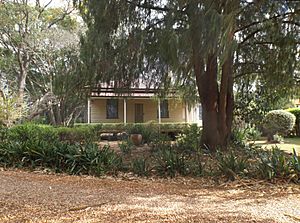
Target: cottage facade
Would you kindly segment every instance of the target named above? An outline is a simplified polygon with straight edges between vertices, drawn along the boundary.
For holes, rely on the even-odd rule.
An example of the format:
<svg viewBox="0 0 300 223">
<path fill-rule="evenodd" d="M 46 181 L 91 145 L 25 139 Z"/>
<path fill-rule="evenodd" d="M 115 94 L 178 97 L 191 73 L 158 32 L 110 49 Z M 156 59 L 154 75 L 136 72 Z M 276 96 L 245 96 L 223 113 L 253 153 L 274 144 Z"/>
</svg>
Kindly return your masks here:
<svg viewBox="0 0 300 223">
<path fill-rule="evenodd" d="M 137 87 L 120 91 L 121 90 L 111 86 L 103 87 L 100 88 L 96 88 L 91 91 L 91 95 L 88 99 L 88 123 L 144 123 L 148 122 L 167 123 L 195 123 L 202 126 L 201 114 L 202 110 L 200 105 L 197 105 L 190 107 L 182 100 L 173 95 L 163 100 L 157 98 L 156 95 L 157 92 L 153 89 L 149 89 L 144 87 Z"/>
</svg>

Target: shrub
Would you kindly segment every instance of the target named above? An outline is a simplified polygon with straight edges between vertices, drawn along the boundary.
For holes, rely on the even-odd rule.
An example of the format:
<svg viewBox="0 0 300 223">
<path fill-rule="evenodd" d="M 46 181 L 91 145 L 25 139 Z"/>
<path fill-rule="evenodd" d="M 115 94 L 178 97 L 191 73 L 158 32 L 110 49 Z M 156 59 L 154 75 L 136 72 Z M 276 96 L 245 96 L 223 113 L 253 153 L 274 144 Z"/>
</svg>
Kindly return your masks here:
<svg viewBox="0 0 300 223">
<path fill-rule="evenodd" d="M 250 145 L 250 146 L 254 145 L 255 141 L 258 140 L 261 135 L 261 132 L 255 128 L 253 127 L 246 127 L 244 128 L 234 128 L 232 131 L 231 138 L 231 142 L 234 147 L 243 148 L 245 148 Z M 250 141 L 252 141 L 252 142 L 248 144 L 246 143 Z"/>
<path fill-rule="evenodd" d="M 241 157 L 241 158 L 237 155 L 232 152 L 228 154 L 219 153 L 217 154 L 218 166 L 219 171 L 231 180 L 233 180 L 235 179 L 235 175 L 239 174 L 243 174 L 247 167 L 247 161 L 245 158 Z"/>
<path fill-rule="evenodd" d="M 12 127 L 8 130 L 8 139 L 11 141 L 17 141 L 24 142 L 29 141 L 33 142 L 42 141 L 51 142 L 58 141 L 58 135 L 56 131 L 52 126 L 44 125 L 40 125 L 32 124 L 28 123 L 28 124 L 17 125 Z"/>
<path fill-rule="evenodd" d="M 232 130 L 231 139 L 230 137 L 231 143 L 234 145 L 232 146 L 239 147 L 245 147 L 247 138 L 246 134 L 244 130 L 239 128 L 236 128 Z"/>
<path fill-rule="evenodd" d="M 285 135 L 286 134 L 294 128 L 295 122 L 296 119 L 294 115 L 289 112 L 282 110 L 273 110 L 268 113 L 265 117 L 263 121 L 263 126 L 269 136 L 269 140 L 271 140 L 273 135 L 277 133 L 281 135 Z"/>
<path fill-rule="evenodd" d="M 147 123 L 143 124 L 138 124 L 128 125 L 127 128 L 127 133 L 130 134 L 141 134 L 142 136 L 143 143 L 150 143 L 159 135 L 159 131 L 158 126 L 153 123 Z"/>
<path fill-rule="evenodd" d="M 153 139 L 150 145 L 151 146 L 151 150 L 152 152 L 156 152 L 161 149 L 166 149 L 170 147 L 171 145 L 171 140 L 168 135 L 164 134 L 159 134 L 158 136 Z"/>
<path fill-rule="evenodd" d="M 139 176 L 148 176 L 149 174 L 150 167 L 149 166 L 146 159 L 144 158 L 137 158 L 132 161 L 132 166 L 133 172 Z"/>
<path fill-rule="evenodd" d="M 253 127 L 251 127 L 246 129 L 245 128 L 245 132 L 247 140 L 256 141 L 261 137 L 261 132 L 257 129 Z"/>
<path fill-rule="evenodd" d="M 58 127 L 54 128 L 57 133 L 60 140 L 60 141 L 79 142 L 92 142 L 98 139 L 99 128 L 100 129 L 101 129 L 101 125 L 80 125 L 82 126 L 68 127 Z"/>
<path fill-rule="evenodd" d="M 40 125 L 29 123 L 25 124 L 19 125 L 12 127 L 8 130 L 8 138 L 12 141 L 16 140 L 23 141 L 39 141 L 39 140 L 51 142 L 56 141 L 66 141 L 74 143 L 77 142 L 92 142 L 96 140 L 98 136 L 99 126 L 97 125 L 86 125 L 71 127 L 55 127 L 47 125 Z"/>
<path fill-rule="evenodd" d="M 285 155 L 283 151 L 277 148 L 279 147 L 274 147 L 273 146 L 272 151 L 267 151 L 263 153 L 260 153 L 260 159 L 257 167 L 259 173 L 262 178 L 271 179 L 275 178 L 276 177 L 285 177 L 289 175 L 289 167 L 288 162 Z"/>
<path fill-rule="evenodd" d="M 193 124 L 191 125 L 186 127 L 181 134 L 177 137 L 177 141 L 179 148 L 183 151 L 192 152 L 199 151 L 200 147 L 200 143 L 201 131 L 200 127 L 197 126 L 197 124 Z"/>
<path fill-rule="evenodd" d="M 293 114 L 294 116 L 295 114 L 296 119 L 296 123 L 295 128 L 296 132 L 295 132 L 297 136 L 300 136 L 300 108 L 291 108 L 287 109 L 287 111 Z"/>
<path fill-rule="evenodd" d="M 164 176 L 166 176 L 175 177 L 177 173 L 182 175 L 186 175 L 187 173 L 187 169 L 185 164 L 184 155 L 182 154 L 177 153 L 173 147 L 171 146 L 165 148 L 159 149 L 155 155 L 155 159 L 156 163 L 155 169 L 159 175 Z"/>
<path fill-rule="evenodd" d="M 291 176 L 290 178 L 295 182 L 296 182 L 296 183 L 300 181 L 300 158 L 297 154 L 295 150 L 296 149 L 293 149 L 293 153 L 292 156 L 289 161 L 290 172 Z"/>
<path fill-rule="evenodd" d="M 0 143 L 6 141 L 8 136 L 8 128 L 2 125 L 1 124 L 0 122 Z"/>
<path fill-rule="evenodd" d="M 115 173 L 122 165 L 122 160 L 116 153 L 107 146 L 101 149 L 100 150 L 97 144 L 70 144 L 66 142 L 60 142 L 58 141 L 50 142 L 39 140 L 34 141 L 30 140 L 24 142 L 16 141 L 10 141 L 0 145 L 0 163 L 2 166 L 23 167 L 35 168 L 40 167 L 45 168 L 49 168 L 57 172 L 66 172 L 70 174 L 81 174 L 100 175 L 109 172 Z"/>
<path fill-rule="evenodd" d="M 123 154 L 130 154 L 132 150 L 133 146 L 133 144 L 131 140 L 125 140 L 118 144 L 120 149 Z"/>
<path fill-rule="evenodd" d="M 154 168 L 159 175 L 164 176 L 174 177 L 177 175 L 181 175 L 185 176 L 188 175 L 199 176 L 203 175 L 204 169 L 204 165 L 201 159 L 203 154 L 198 151 L 191 153 L 184 151 L 176 145 L 166 144 L 162 144 L 162 146 L 154 155 L 155 162 L 156 164 Z"/>
</svg>

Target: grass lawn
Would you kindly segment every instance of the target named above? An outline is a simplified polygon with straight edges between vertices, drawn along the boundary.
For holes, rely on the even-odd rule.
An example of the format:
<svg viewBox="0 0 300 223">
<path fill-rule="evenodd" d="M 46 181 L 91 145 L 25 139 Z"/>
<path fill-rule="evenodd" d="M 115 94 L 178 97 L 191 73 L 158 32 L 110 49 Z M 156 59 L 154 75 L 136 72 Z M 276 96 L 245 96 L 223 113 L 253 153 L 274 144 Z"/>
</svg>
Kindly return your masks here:
<svg viewBox="0 0 300 223">
<path fill-rule="evenodd" d="M 293 138 L 286 138 L 284 139 L 284 143 L 276 144 L 272 144 L 267 142 L 266 138 L 261 139 L 255 142 L 256 145 L 259 145 L 263 147 L 261 148 L 266 148 L 270 149 L 275 146 L 279 147 L 280 149 L 290 153 L 294 150 L 293 149 L 294 147 L 296 151 L 299 155 L 300 153 L 300 137 L 295 137 Z"/>
</svg>

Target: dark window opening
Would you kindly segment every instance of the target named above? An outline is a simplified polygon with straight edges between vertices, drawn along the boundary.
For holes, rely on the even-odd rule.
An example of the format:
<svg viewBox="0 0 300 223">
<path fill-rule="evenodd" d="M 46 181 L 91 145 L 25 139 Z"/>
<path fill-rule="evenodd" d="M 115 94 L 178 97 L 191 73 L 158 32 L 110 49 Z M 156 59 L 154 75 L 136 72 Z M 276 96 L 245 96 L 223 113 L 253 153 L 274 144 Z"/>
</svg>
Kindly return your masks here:
<svg viewBox="0 0 300 223">
<path fill-rule="evenodd" d="M 118 100 L 116 99 L 107 99 L 106 109 L 107 115 L 107 119 L 117 119 L 118 117 Z"/>
<path fill-rule="evenodd" d="M 169 108 L 168 103 L 168 101 L 166 100 L 162 101 L 160 104 L 160 108 L 161 118 L 169 118 L 169 111 L 168 106 Z"/>
</svg>

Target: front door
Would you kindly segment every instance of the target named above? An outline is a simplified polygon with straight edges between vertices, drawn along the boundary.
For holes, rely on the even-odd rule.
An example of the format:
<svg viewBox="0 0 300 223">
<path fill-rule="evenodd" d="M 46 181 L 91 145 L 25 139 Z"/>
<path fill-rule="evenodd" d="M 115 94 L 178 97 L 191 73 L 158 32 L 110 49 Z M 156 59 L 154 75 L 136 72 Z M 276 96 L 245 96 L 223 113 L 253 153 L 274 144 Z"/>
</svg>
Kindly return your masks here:
<svg viewBox="0 0 300 223">
<path fill-rule="evenodd" d="M 135 123 L 143 123 L 144 119 L 143 104 L 135 104 Z"/>
</svg>

